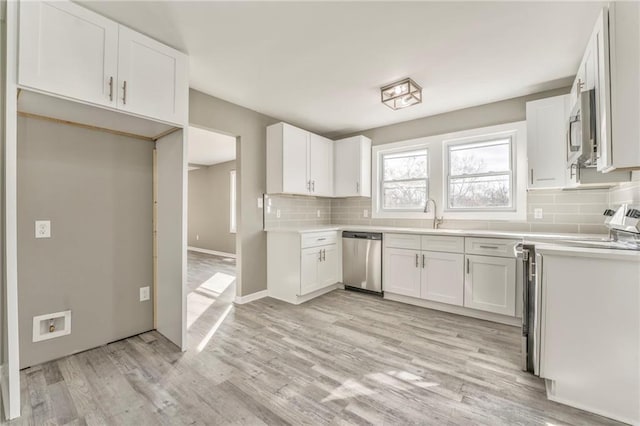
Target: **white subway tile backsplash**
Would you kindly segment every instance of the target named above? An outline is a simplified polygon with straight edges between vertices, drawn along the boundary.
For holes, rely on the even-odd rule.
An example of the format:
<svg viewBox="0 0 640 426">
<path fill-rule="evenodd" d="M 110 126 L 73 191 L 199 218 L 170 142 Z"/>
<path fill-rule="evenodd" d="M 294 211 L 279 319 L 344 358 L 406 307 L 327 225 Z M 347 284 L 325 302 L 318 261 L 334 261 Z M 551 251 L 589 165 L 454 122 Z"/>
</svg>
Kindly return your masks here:
<svg viewBox="0 0 640 426">
<path fill-rule="evenodd" d="M 610 189 L 584 190 L 540 190 L 527 192 L 527 220 L 522 222 L 462 220 L 447 220 L 445 213 L 442 228 L 449 229 L 496 230 L 520 232 L 558 232 L 600 234 L 606 233 L 607 229 L 603 224 L 602 212 L 608 208 L 615 208 L 622 203 L 631 203 L 640 204 L 640 172 L 634 172 L 631 182 L 624 183 Z M 370 198 L 353 198 L 331 199 L 300 196 L 280 195 L 270 195 L 271 205 L 271 212 L 265 215 L 266 227 L 278 227 L 332 224 L 386 226 L 431 228 L 433 222 L 429 219 L 375 219 L 362 215 L 366 208 L 370 217 L 372 208 Z M 542 209 L 543 217 L 536 220 L 534 213 L 536 209 Z M 276 209 L 280 209 L 280 218 L 276 217 Z M 317 217 L 317 209 L 321 212 L 320 218 Z"/>
</svg>

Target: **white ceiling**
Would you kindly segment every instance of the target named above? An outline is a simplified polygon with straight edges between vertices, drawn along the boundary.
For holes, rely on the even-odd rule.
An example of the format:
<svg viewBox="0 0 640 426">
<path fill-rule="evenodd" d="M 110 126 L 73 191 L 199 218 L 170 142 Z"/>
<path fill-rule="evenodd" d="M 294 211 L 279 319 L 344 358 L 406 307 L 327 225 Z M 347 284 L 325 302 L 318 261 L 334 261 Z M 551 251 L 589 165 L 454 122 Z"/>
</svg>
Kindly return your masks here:
<svg viewBox="0 0 640 426">
<path fill-rule="evenodd" d="M 236 159 L 236 141 L 235 137 L 229 136 L 192 126 L 188 128 L 188 163 L 197 165 L 208 166 L 229 161 Z"/>
<path fill-rule="evenodd" d="M 576 70 L 602 4 L 598 2 L 304 2 L 206 2 L 84 1 L 86 6 L 188 53 L 190 57 L 190 87 L 317 132 L 336 134 L 385 125 L 569 85 Z M 408 75 L 423 87 L 424 104 L 394 112 L 380 103 L 379 87 Z"/>
</svg>

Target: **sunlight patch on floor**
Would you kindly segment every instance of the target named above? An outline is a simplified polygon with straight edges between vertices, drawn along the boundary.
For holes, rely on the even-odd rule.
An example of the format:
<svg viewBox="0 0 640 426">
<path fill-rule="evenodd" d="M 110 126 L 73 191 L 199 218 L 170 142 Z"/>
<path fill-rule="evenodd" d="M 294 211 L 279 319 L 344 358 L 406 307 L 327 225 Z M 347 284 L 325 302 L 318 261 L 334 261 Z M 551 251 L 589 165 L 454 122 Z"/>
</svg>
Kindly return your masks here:
<svg viewBox="0 0 640 426">
<path fill-rule="evenodd" d="M 190 292 L 187 297 L 188 310 L 187 329 L 190 329 L 193 324 L 214 304 L 217 299 L 236 279 L 234 276 L 219 272 L 217 272 L 210 278 L 193 291 Z"/>
<path fill-rule="evenodd" d="M 223 313 L 218 320 L 209 331 L 200 343 L 197 348 L 197 352 L 201 352 L 205 348 L 220 326 L 224 321 L 233 307 L 231 303 Z"/>
<path fill-rule="evenodd" d="M 401 391 L 407 391 L 414 387 L 427 388 L 439 386 L 438 383 L 426 381 L 421 377 L 409 372 L 403 371 L 389 371 L 385 373 L 372 373 L 365 376 L 365 379 L 372 380 L 381 384 L 385 387 Z M 326 402 L 336 400 L 346 399 L 358 396 L 375 394 L 379 391 L 371 389 L 359 382 L 353 379 L 348 379 L 334 390 L 326 397 L 321 402 Z"/>
</svg>

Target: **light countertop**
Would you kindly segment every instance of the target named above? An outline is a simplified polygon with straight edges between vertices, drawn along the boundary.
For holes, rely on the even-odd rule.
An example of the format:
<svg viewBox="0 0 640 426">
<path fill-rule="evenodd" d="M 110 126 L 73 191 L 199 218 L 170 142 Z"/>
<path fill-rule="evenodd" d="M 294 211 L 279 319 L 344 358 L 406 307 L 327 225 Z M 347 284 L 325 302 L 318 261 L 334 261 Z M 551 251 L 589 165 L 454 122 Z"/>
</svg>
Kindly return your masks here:
<svg viewBox="0 0 640 426">
<path fill-rule="evenodd" d="M 305 233 L 329 231 L 353 231 L 391 233 L 403 233 L 431 235 L 502 238 L 520 239 L 533 242 L 540 241 L 569 239 L 576 240 L 599 240 L 608 238 L 606 234 L 588 234 L 554 233 L 516 232 L 481 230 L 439 229 L 380 226 L 348 225 L 343 225 L 334 224 L 330 225 L 318 225 L 291 227 L 277 227 L 264 229 L 267 232 L 284 232 Z"/>
</svg>

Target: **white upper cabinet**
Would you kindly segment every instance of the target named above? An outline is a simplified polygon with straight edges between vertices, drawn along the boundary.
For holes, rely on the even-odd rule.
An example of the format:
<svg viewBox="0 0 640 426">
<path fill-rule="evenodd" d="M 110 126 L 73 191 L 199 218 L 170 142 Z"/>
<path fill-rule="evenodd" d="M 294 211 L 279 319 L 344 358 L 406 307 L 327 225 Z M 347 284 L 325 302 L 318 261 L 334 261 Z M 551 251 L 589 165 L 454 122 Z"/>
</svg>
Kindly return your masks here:
<svg viewBox="0 0 640 426">
<path fill-rule="evenodd" d="M 337 197 L 371 197 L 371 140 L 363 136 L 356 136 L 348 138 L 334 141 L 334 195 Z"/>
<path fill-rule="evenodd" d="M 619 169 L 640 168 L 640 11 L 640 2 L 611 2 L 609 12 L 608 27 L 608 43 L 609 47 L 608 56 L 604 58 L 610 58 L 610 76 L 606 72 L 606 61 L 600 66 L 604 69 L 603 78 L 609 76 L 609 80 L 603 80 L 605 84 L 610 83 L 610 128 L 600 128 L 600 132 L 611 137 L 599 143 L 598 169 L 604 171 Z M 607 38 L 603 36 L 598 42 L 607 47 Z M 608 24 L 605 19 L 603 25 Z"/>
<path fill-rule="evenodd" d="M 18 82 L 22 86 L 100 105 L 115 106 L 118 53 L 118 24 L 95 13 L 69 2 L 56 2 L 22 1 L 20 5 L 19 38 L 19 67 Z"/>
<path fill-rule="evenodd" d="M 333 141 L 315 134 L 309 132 L 309 178 L 311 189 L 311 193 L 314 195 L 331 197 L 333 194 Z"/>
<path fill-rule="evenodd" d="M 333 193 L 333 141 L 285 123 L 278 123 L 267 127 L 267 192 L 331 197 Z"/>
<path fill-rule="evenodd" d="M 527 135 L 528 179 L 528 189 L 553 188 L 563 188 L 566 183 L 566 160 L 565 155 L 566 133 L 566 118 L 569 113 L 569 95 L 564 95 L 527 102 L 526 107 Z"/>
<path fill-rule="evenodd" d="M 118 108 L 130 112 L 172 122 L 186 122 L 188 118 L 188 86 L 182 83 L 188 81 L 187 70 L 187 59 L 185 55 L 150 38 L 120 25 L 119 36 L 118 77 Z"/>
<path fill-rule="evenodd" d="M 65 1 L 46 2 L 40 1 L 21 1 L 20 6 L 18 84 L 23 87 L 95 105 L 104 106 L 146 117 L 176 124 L 186 124 L 188 120 L 188 68 L 187 57 L 181 53 L 71 2 Z"/>
</svg>

